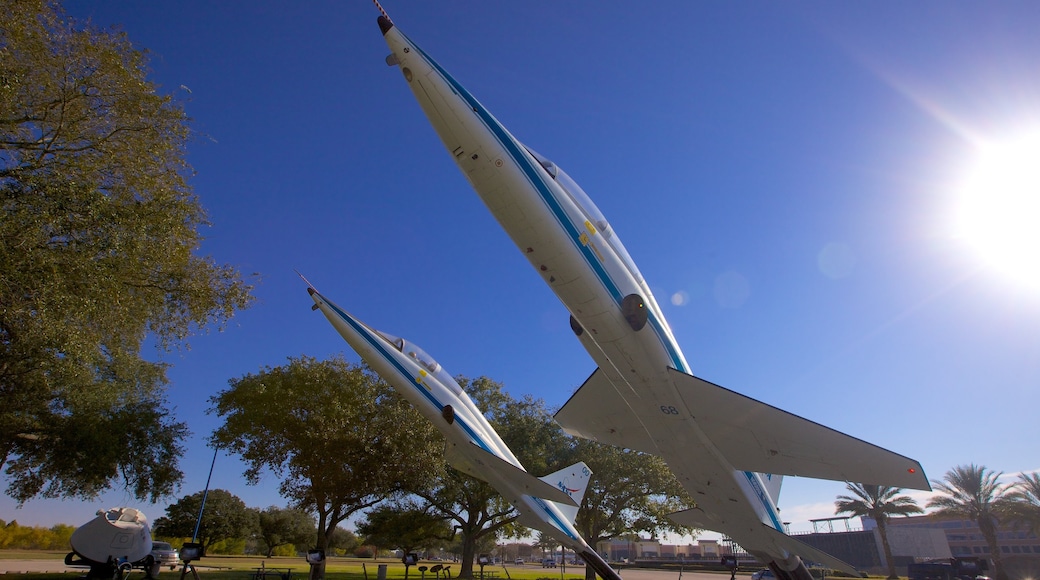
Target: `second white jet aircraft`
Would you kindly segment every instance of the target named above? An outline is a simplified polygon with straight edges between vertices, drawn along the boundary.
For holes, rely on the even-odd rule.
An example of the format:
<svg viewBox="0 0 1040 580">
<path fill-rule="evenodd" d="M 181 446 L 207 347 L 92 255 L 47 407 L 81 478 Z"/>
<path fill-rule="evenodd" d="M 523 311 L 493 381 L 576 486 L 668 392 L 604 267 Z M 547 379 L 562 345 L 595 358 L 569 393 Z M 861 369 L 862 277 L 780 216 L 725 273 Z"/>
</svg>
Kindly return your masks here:
<svg viewBox="0 0 1040 580">
<path fill-rule="evenodd" d="M 697 504 L 695 509 L 671 515 L 679 523 L 724 533 L 773 569 L 784 580 L 810 580 L 803 558 L 856 575 L 855 568 L 786 534 L 776 505 L 782 474 L 928 490 L 930 486 L 918 462 L 694 377 L 648 286 L 611 227 L 583 190 L 559 167 L 516 139 L 480 102 L 417 45 L 404 35 L 385 14 L 377 20 L 391 51 L 386 63 L 398 67 L 447 151 L 512 240 L 571 313 L 571 327 L 599 367 L 556 415 L 557 420 L 570 434 L 661 456 Z"/>
<path fill-rule="evenodd" d="M 605 580 L 620 580 L 619 576 L 586 542 L 574 527 L 574 521 L 592 473 L 582 461 L 539 479 L 530 475 L 458 383 L 424 350 L 405 339 L 372 329 L 308 286 L 308 291 L 315 303 L 333 326 L 366 363 L 427 418 L 446 438 L 445 459 L 456 469 L 489 483 L 519 511 L 518 523 L 542 531 L 573 550 Z"/>
</svg>

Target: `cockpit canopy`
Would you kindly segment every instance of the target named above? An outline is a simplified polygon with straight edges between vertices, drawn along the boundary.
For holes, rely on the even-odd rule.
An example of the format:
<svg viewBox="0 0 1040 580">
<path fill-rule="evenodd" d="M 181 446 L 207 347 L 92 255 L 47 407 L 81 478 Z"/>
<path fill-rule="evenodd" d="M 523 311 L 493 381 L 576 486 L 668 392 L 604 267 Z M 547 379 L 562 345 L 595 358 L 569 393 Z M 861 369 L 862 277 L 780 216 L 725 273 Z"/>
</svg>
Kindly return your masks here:
<svg viewBox="0 0 1040 580">
<path fill-rule="evenodd" d="M 605 239 L 625 264 L 628 270 L 641 285 L 646 285 L 642 277 L 626 249 L 618 238 L 614 236 L 611 227 L 603 214 L 587 194 L 568 174 L 552 161 L 529 148 L 525 146 L 526 150 L 533 156 L 546 171 L 562 188 L 582 211 L 587 219 Z"/>
<path fill-rule="evenodd" d="M 454 391 L 457 395 L 462 393 L 462 389 L 457 383 L 443 368 L 435 359 L 418 346 L 402 338 L 394 336 L 384 332 L 376 330 L 377 334 L 392 345 L 399 351 L 404 353 L 417 362 L 428 372 L 449 388 Z"/>
</svg>

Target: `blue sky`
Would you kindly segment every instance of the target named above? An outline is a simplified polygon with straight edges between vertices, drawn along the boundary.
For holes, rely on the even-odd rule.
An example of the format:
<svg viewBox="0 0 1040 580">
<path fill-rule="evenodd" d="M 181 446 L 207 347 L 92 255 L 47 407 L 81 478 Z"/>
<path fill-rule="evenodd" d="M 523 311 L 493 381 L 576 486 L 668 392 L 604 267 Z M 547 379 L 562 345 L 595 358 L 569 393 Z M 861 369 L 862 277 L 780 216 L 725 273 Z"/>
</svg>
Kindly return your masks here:
<svg viewBox="0 0 1040 580">
<path fill-rule="evenodd" d="M 653 289 L 696 375 L 921 461 L 930 479 L 971 461 L 1008 474 L 1040 468 L 1036 444 L 1040 429 L 1040 237 L 1021 240 L 1015 275 L 972 247 L 954 226 L 962 188 L 985 146 L 1040 129 L 1040 5 L 1029 2 L 957 3 L 711 2 L 388 2 L 384 5 L 397 25 L 484 103 L 519 139 L 565 168 L 600 206 Z M 233 379 L 296 356 L 354 355 L 312 304 L 293 269 L 301 270 L 322 292 L 372 326 L 417 342 L 452 373 L 495 378 L 517 397 L 530 393 L 559 407 L 595 368 L 569 329 L 567 313 L 494 220 L 447 155 L 398 72 L 388 66 L 371 2 L 144 2 L 68 1 L 69 14 L 125 30 L 137 47 L 149 49 L 154 82 L 183 101 L 197 135 L 190 147 L 194 189 L 211 217 L 202 252 L 261 277 L 255 306 L 235 317 L 227 330 L 193 338 L 190 350 L 168 353 L 171 403 L 193 431 L 182 466 L 187 476 L 178 496 L 202 490 L 213 453 L 203 441 L 219 425 L 206 400 Z M 0 499 L 0 519 L 28 524 L 84 523 L 96 509 L 134 502 L 115 491 L 96 502 L 32 501 L 19 510 L 9 498 Z M 779 503 L 793 530 L 810 530 L 808 519 L 830 517 L 841 483 L 788 478 Z M 246 487 L 238 460 L 221 455 L 211 486 L 231 490 L 252 506 L 284 505 L 273 476 Z M 139 506 L 152 519 L 164 514 L 165 504 Z M 1040 218 L 1036 205 L 1017 214 Z"/>
</svg>

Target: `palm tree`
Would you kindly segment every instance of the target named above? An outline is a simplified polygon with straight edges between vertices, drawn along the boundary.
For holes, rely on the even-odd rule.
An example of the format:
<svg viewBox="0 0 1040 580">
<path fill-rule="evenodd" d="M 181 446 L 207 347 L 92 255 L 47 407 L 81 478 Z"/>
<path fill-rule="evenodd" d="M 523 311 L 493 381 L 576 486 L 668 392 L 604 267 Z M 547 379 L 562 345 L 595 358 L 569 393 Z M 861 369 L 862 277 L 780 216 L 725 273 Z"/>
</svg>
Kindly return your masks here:
<svg viewBox="0 0 1040 580">
<path fill-rule="evenodd" d="M 868 484 L 848 483 L 846 487 L 854 496 L 839 495 L 835 504 L 837 514 L 847 513 L 856 516 L 872 518 L 877 524 L 889 573 L 888 579 L 898 579 L 887 534 L 887 521 L 893 515 L 909 516 L 923 511 L 912 498 L 901 494 L 901 488 Z"/>
<path fill-rule="evenodd" d="M 947 472 L 942 481 L 932 481 L 933 488 L 947 495 L 934 497 L 928 501 L 926 507 L 939 509 L 932 514 L 938 517 L 948 517 L 974 520 L 979 528 L 987 544 L 993 564 L 996 580 L 1009 580 L 1003 568 L 996 532 L 999 516 L 1008 510 L 1009 500 L 1003 496 L 1008 486 L 997 484 L 998 479 L 1002 476 L 1002 472 L 993 472 L 984 467 L 972 464 L 967 466 L 958 466 Z"/>
<path fill-rule="evenodd" d="M 1007 510 L 1006 517 L 1009 522 L 1024 523 L 1033 534 L 1040 534 L 1040 473 L 1019 474 L 1019 480 L 1009 487 L 1004 497 L 1008 502 L 1006 506 Z"/>
<path fill-rule="evenodd" d="M 549 555 L 554 561 L 553 553 L 556 547 L 561 543 L 551 536 L 543 532 L 538 532 L 537 539 L 535 546 L 541 550 L 543 563 L 546 558 L 546 551 L 550 552 Z"/>
</svg>

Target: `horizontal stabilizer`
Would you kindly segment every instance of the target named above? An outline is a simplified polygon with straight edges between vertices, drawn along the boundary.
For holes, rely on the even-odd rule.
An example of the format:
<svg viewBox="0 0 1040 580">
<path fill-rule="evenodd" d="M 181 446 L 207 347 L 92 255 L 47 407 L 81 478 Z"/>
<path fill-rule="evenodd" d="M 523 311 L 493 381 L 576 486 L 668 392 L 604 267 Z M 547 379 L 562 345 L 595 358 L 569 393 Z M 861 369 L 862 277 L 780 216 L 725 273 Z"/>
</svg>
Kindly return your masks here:
<svg viewBox="0 0 1040 580">
<path fill-rule="evenodd" d="M 565 505 L 576 505 L 574 499 L 564 491 L 557 487 L 539 479 L 520 468 L 473 444 L 458 445 L 449 442 L 445 449 L 445 458 L 450 465 L 462 472 L 494 485 L 499 482 L 505 483 L 515 490 L 523 494 L 541 498 Z"/>
<path fill-rule="evenodd" d="M 679 371 L 669 368 L 669 374 L 688 408 L 694 413 L 697 424 L 736 470 L 806 477 L 925 490 L 931 489 L 921 465 L 916 461 Z"/>
<path fill-rule="evenodd" d="M 842 571 L 855 577 L 861 577 L 860 571 L 851 565 L 821 550 L 763 524 L 763 528 L 766 534 L 771 537 L 775 544 L 779 545 L 789 552 L 796 554 L 804 560 L 824 567 Z"/>
<path fill-rule="evenodd" d="M 568 434 L 606 444 L 653 454 L 659 454 L 657 448 L 644 427 L 626 401 L 622 398 L 601 369 L 597 369 L 553 417 Z"/>
<path fill-rule="evenodd" d="M 577 512 L 587 489 L 592 472 L 584 462 L 579 462 L 575 464 L 543 477 L 539 478 L 548 484 L 560 489 L 569 495 L 576 505 L 564 504 L 553 502 L 565 517 L 573 524 L 576 518 Z"/>
<path fill-rule="evenodd" d="M 714 521 L 699 509 L 693 509 L 670 514 L 669 518 L 681 525 L 718 532 L 736 538 L 753 538 L 746 541 L 755 543 L 748 545 L 742 545 L 745 549 L 773 554 L 784 551 L 798 555 L 803 559 L 832 569 L 843 571 L 856 577 L 860 577 L 860 572 L 851 565 L 823 551 L 764 524 L 757 524 L 753 530 L 739 529 L 730 529 L 725 525 Z"/>
</svg>

